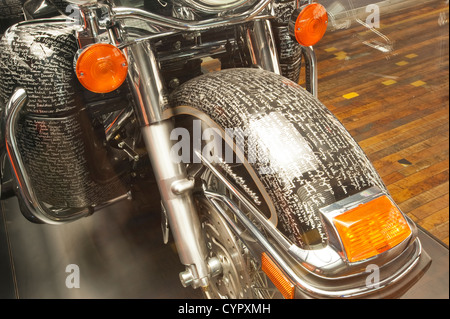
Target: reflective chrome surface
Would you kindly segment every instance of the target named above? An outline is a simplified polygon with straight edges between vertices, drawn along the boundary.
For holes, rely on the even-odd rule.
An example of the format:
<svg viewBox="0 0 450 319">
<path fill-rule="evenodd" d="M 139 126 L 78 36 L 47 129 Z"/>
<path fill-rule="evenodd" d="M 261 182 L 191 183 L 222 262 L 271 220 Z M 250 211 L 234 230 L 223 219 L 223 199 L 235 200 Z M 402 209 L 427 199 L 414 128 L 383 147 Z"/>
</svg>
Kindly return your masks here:
<svg viewBox="0 0 450 319">
<path fill-rule="evenodd" d="M 277 74 L 281 74 L 278 57 L 276 50 L 270 21 L 266 20 L 257 20 L 253 22 L 252 26 L 247 29 L 246 34 L 247 45 L 249 49 L 253 65 L 273 72 Z"/>
<path fill-rule="evenodd" d="M 184 282 L 189 281 L 194 287 L 207 286 L 208 282 L 209 270 L 206 259 L 206 253 L 196 209 L 190 191 L 192 186 L 187 180 L 183 164 L 173 163 L 170 152 L 172 144 L 170 134 L 174 124 L 170 121 L 163 121 L 162 114 L 163 109 L 167 107 L 167 94 L 160 71 L 160 67 L 156 57 L 151 43 L 146 41 L 136 41 L 131 43 L 125 52 L 129 60 L 128 77 L 128 83 L 134 99 L 134 112 L 141 127 L 141 132 L 158 186 L 164 211 L 178 250 L 181 263 L 188 267 L 183 274 L 191 279 Z M 114 37 L 113 43 L 120 45 L 120 38 Z M 89 12 L 90 8 L 86 9 L 82 8 L 83 12 Z M 78 34 L 79 38 L 83 39 L 83 35 Z M 92 22 L 98 26 L 98 21 Z M 118 44 L 115 40 L 119 40 Z"/>
<path fill-rule="evenodd" d="M 69 17 L 74 20 L 70 23 L 77 27 L 77 39 L 79 43 L 79 48 L 82 49 L 91 44 L 101 42 L 109 42 L 110 32 L 106 27 L 106 21 L 110 20 L 110 14 L 111 14 L 109 6 L 108 6 L 94 2 L 88 5 L 79 5 L 79 14 L 75 13 L 73 17 Z M 70 9 L 75 12 L 76 8 Z"/>
<path fill-rule="evenodd" d="M 173 162 L 170 151 L 172 144 L 170 137 L 170 133 L 173 128 L 173 123 L 169 120 L 142 127 L 142 132 L 152 165 L 159 189 L 171 232 L 174 238 L 181 262 L 189 268 L 187 270 L 193 278 L 191 281 L 194 287 L 206 286 L 208 282 L 209 270 L 206 259 L 206 252 L 196 208 L 193 201 L 191 192 L 189 190 L 192 185 L 186 181 L 186 173 L 183 166 Z"/>
<path fill-rule="evenodd" d="M 305 73 L 306 79 L 306 89 L 317 98 L 318 96 L 318 72 L 317 59 L 313 47 L 303 47 L 303 56 L 305 57 L 306 69 Z"/>
<path fill-rule="evenodd" d="M 178 299 L 185 303 L 202 297 L 200 291 L 182 287 L 177 274 L 184 269 L 179 263 L 173 241 L 165 246 L 162 241 L 158 206 L 142 211 L 134 211 L 128 202 L 121 203 L 73 223 L 56 227 L 49 225 L 38 225 L 30 223 L 21 216 L 16 198 L 12 198 L 1 202 L 0 211 L 0 280 L 0 298 L 14 298 L 33 299 L 50 298 L 54 299 L 81 298 L 115 298 Z M 448 284 L 449 253 L 447 248 L 439 244 L 425 232 L 419 230 L 419 238 L 423 244 L 423 248 L 432 256 L 433 262 L 429 270 L 402 298 L 423 299 L 448 299 Z M 66 273 L 66 267 L 71 264 L 78 264 L 80 272 L 80 288 L 68 288 L 65 283 L 70 273 Z"/>
<path fill-rule="evenodd" d="M 209 271 L 205 260 L 206 254 L 203 240 L 201 236 L 200 227 L 192 197 L 182 181 L 186 180 L 186 174 L 182 165 L 173 162 L 170 151 L 172 146 L 170 134 L 174 124 L 170 121 L 162 121 L 162 110 L 167 104 L 165 89 L 159 75 L 159 68 L 150 44 L 145 42 L 140 42 L 131 46 L 128 51 L 131 60 L 128 77 L 131 89 L 135 99 L 135 112 L 142 128 L 142 133 L 158 185 L 168 221 L 178 249 L 181 262 L 190 268 L 186 271 L 191 272 L 193 277 L 192 281 L 196 287 L 206 285 Z M 185 190 L 175 193 L 174 190 Z"/>
<path fill-rule="evenodd" d="M 88 5 L 95 4 L 99 1 L 95 0 L 66 0 L 67 2 L 72 3 L 78 5 Z"/>
<path fill-rule="evenodd" d="M 159 54 L 158 60 L 162 62 L 169 61 L 175 59 L 187 59 L 185 60 L 211 57 L 219 54 L 223 54 L 227 52 L 227 45 L 236 45 L 235 40 L 231 39 L 232 40 L 223 40 L 211 42 L 204 42 L 190 47 L 178 52 L 178 51 Z"/>
<path fill-rule="evenodd" d="M 308 277 L 305 272 L 295 268 L 287 262 L 286 257 L 282 256 L 258 229 L 238 207 L 234 202 L 220 194 L 215 194 L 211 192 L 205 191 L 205 195 L 217 209 L 227 221 L 232 229 L 237 230 L 236 233 L 239 233 L 239 228 L 220 207 L 217 203 L 218 201 L 226 205 L 257 241 L 274 259 L 283 271 L 295 284 L 296 288 L 314 298 L 335 298 L 342 297 L 349 298 L 356 297 L 360 298 L 372 294 L 376 294 L 378 290 L 386 289 L 410 274 L 419 263 L 421 258 L 428 259 L 422 256 L 422 250 L 420 241 L 416 240 L 414 252 L 408 259 L 408 263 L 400 266 L 398 270 L 391 276 L 383 279 L 378 282 L 376 288 L 366 284 L 365 275 L 360 281 L 349 286 L 343 285 L 334 280 L 324 282 L 316 280 L 310 276 Z M 245 243 L 247 241 L 241 237 Z M 398 289 L 401 287 L 394 287 Z"/>
<path fill-rule="evenodd" d="M 251 20 L 258 16 L 267 6 L 272 0 L 264 0 L 259 2 L 254 6 L 246 11 L 245 12 L 224 17 L 208 19 L 200 21 L 185 21 L 169 17 L 159 15 L 143 10 L 135 8 L 115 7 L 113 10 L 115 18 L 119 19 L 132 18 L 138 19 L 164 27 L 182 31 L 201 31 L 220 26 L 228 26 L 246 22 Z"/>
<path fill-rule="evenodd" d="M 312 287 L 308 283 L 304 283 L 302 278 L 297 278 L 294 270 L 288 270 L 291 266 L 284 263 L 282 256 L 281 259 L 279 259 L 287 273 L 291 274 L 299 284 L 303 288 L 307 291 L 322 296 L 358 296 L 361 294 L 365 293 L 364 288 L 361 287 L 348 290 L 339 290 L 331 294 L 328 292 L 324 294 L 323 290 Z M 212 27 L 213 24 L 220 20 L 211 20 L 209 25 L 203 24 L 197 24 L 183 25 L 173 19 L 164 20 L 163 18 L 150 17 L 150 14 L 144 15 L 136 11 L 131 15 L 147 21 L 154 20 L 157 24 L 170 27 L 179 30 L 189 30 L 206 29 Z M 271 70 L 277 73 L 276 68 L 277 63 L 272 59 L 277 56 L 269 48 L 265 47 L 264 49 L 268 49 L 269 54 L 265 53 L 259 54 L 253 52 L 260 52 L 262 51 L 255 46 L 250 46 L 254 59 L 256 65 L 261 65 L 265 69 Z M 164 102 L 161 100 L 156 102 L 154 101 L 148 102 L 144 109 L 145 111 L 140 114 L 147 114 L 143 117 L 151 118 L 152 121 L 143 120 L 144 125 L 148 125 L 155 122 L 160 122 L 161 118 L 156 114 L 161 110 L 161 106 Z M 413 263 L 396 273 L 397 278 L 404 276 L 409 270 L 413 268 L 420 255 L 420 243 L 416 240 L 413 244 L 415 249 L 413 257 Z M 155 124 L 153 133 L 151 129 L 144 129 L 143 132 L 146 137 L 147 145 L 154 143 L 155 136 L 161 133 L 162 138 L 167 138 L 162 131 L 167 129 L 168 126 L 160 131 Z M 193 263 L 194 264 L 203 265 L 204 261 L 201 253 L 188 253 L 180 258 L 187 264 Z M 159 98 L 163 97 L 162 86 L 154 85 L 147 82 L 143 85 L 151 88 L 157 90 L 150 94 Z M 175 177 L 178 181 L 182 181 L 178 184 L 183 184 L 183 173 L 177 174 L 180 172 L 160 172 L 157 173 L 164 177 L 173 176 L 169 178 Z M 182 191 L 173 191 L 173 188 L 180 189 L 176 183 L 170 183 L 173 194 L 166 194 L 168 199 L 175 195 L 181 195 L 191 187 L 181 187 Z M 186 206 L 186 203 L 181 204 L 179 200 L 177 203 L 171 201 L 171 199 L 167 201 L 166 206 L 172 211 L 180 211 L 180 206 Z M 149 61 L 145 62 L 150 70 L 157 69 L 155 60 L 153 54 L 151 51 L 146 51 L 145 55 L 150 55 Z M 317 97 L 317 74 L 310 74 L 309 77 L 312 87 L 311 91 Z M 262 35 L 267 35 L 267 29 L 262 25 L 264 24 L 254 23 L 265 32 L 260 32 L 256 29 L 249 37 L 250 39 Z M 307 59 L 310 65 L 316 65 L 315 57 L 312 50 L 306 50 Z M 135 83 L 139 83 L 138 86 L 142 84 L 142 79 L 150 79 L 151 76 L 142 76 L 134 74 L 136 80 Z M 230 208 L 234 208 L 237 215 L 241 215 L 237 209 L 236 211 L 236 206 L 229 202 L 226 198 L 220 197 L 220 200 L 229 204 Z M 136 55 L 143 53 L 145 51 L 138 52 L 145 46 L 143 45 L 138 49 L 131 49 L 131 52 Z M 293 255 L 298 254 L 299 256 L 304 252 L 300 252 L 296 249 L 291 247 L 289 250 Z M 153 146 L 148 146 L 149 150 L 153 148 L 153 153 L 156 154 L 161 148 Z M 381 282 L 382 287 L 389 284 L 392 279 L 392 277 Z M 255 229 L 249 226 L 256 238 L 259 238 L 258 229 Z M 177 242 L 180 243 L 181 234 L 185 232 L 174 229 L 179 233 L 175 236 L 178 236 Z M 225 19 L 226 23 L 229 24 L 237 23 L 238 20 Z M 188 251 L 192 247 L 193 241 L 185 245 Z M 162 178 L 159 179 L 164 181 L 160 185 L 169 185 L 169 182 Z M 14 104 L 21 105 L 20 99 L 15 103 L 12 98 L 11 106 Z M 137 98 L 141 98 L 149 95 L 140 93 Z M 137 88 L 135 92 L 139 91 L 143 93 L 145 89 L 141 88 Z M 197 232 L 190 229 L 183 229 L 194 234 Z M 194 235 L 194 239 L 192 240 L 199 242 L 199 237 Z M 208 272 L 204 266 L 205 269 L 199 271 L 205 274 Z M 164 158 L 163 156 L 157 160 L 163 162 Z M 242 217 L 241 222 L 245 223 L 245 216 Z M 20 166 L 20 158 L 15 160 Z M 267 242 L 263 242 L 265 247 L 269 247 Z M 168 149 L 169 147 L 163 145 L 162 149 Z M 192 223 L 189 219 L 193 216 L 188 216 L 188 223 Z M 11 121 L 14 121 L 14 116 L 12 115 Z M 202 251 L 201 246 L 197 251 Z M 126 15 L 122 11 L 122 17 Z M 117 16 L 121 16 L 120 11 Z M 190 271 L 195 271 L 192 267 Z M 261 62 L 262 61 L 268 58 L 268 60 Z M 316 70 L 315 66 L 312 70 Z M 162 167 L 161 163 L 158 167 Z M 167 190 L 168 186 L 164 189 Z M 256 41 L 260 43 L 264 42 Z M 141 57 L 140 60 L 144 60 Z"/>
<path fill-rule="evenodd" d="M 229 10 L 237 8 L 249 2 L 254 2 L 254 0 L 180 0 L 180 2 L 185 4 L 202 12 L 210 13 L 214 13 L 221 12 L 225 10 Z"/>
<path fill-rule="evenodd" d="M 329 244 L 325 248 L 313 250 L 306 250 L 300 248 L 285 238 L 236 188 L 210 163 L 203 157 L 197 153 L 202 162 L 239 201 L 245 207 L 247 211 L 277 243 L 298 265 L 303 271 L 325 279 L 332 280 L 339 278 L 347 278 L 360 275 L 368 264 L 384 265 L 401 255 L 411 257 L 403 260 L 404 264 L 395 261 L 391 263 L 395 267 L 382 281 L 381 288 L 387 286 L 405 276 L 415 267 L 421 257 L 421 242 L 413 236 L 396 247 L 370 260 L 355 264 L 350 264 L 345 260 L 343 251 L 338 250 L 339 244 Z M 237 215 L 238 219 L 255 237 L 265 250 L 269 251 L 276 261 L 282 266 L 286 257 L 280 256 L 267 239 L 232 200 L 223 195 L 205 190 L 205 195 L 228 222 L 238 236 L 242 231 L 230 219 L 218 205 L 217 201 L 222 202 Z M 380 195 L 380 190 L 375 188 L 365 191 L 366 195 L 358 201 L 354 198 L 344 201 L 351 205 L 358 205 Z M 345 292 L 339 291 L 344 295 L 350 296 L 369 293 L 371 289 L 357 288 Z M 338 214 L 348 210 L 348 207 L 343 208 L 337 204 L 335 206 L 326 208 L 330 213 Z M 312 284 L 314 293 L 321 294 L 328 289 L 323 286 L 323 291 L 315 291 L 316 287 Z M 296 272 L 285 269 L 288 274 Z M 294 275 L 295 281 L 300 280 Z M 330 289 L 330 298 L 333 294 Z M 408 250 L 411 245 L 415 247 Z M 285 267 L 292 267 L 285 264 Z M 409 256 L 412 252 L 413 257 Z"/>
<path fill-rule="evenodd" d="M 148 125 L 162 120 L 161 111 L 166 106 L 167 102 L 166 98 L 167 94 L 163 85 L 159 69 L 159 66 L 150 43 L 146 42 L 138 42 L 129 47 L 127 53 L 129 60 L 128 77 L 128 81 L 137 106 L 135 113 L 141 126 Z"/>
</svg>

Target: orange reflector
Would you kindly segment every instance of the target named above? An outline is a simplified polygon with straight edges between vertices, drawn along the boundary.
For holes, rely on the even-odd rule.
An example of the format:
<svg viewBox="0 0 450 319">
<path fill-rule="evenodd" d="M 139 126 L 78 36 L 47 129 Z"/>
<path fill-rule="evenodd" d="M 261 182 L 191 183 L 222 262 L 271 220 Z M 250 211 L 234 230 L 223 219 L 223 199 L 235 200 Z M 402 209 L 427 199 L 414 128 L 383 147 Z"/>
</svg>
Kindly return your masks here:
<svg viewBox="0 0 450 319">
<path fill-rule="evenodd" d="M 279 268 L 271 258 L 266 253 L 262 253 L 261 262 L 262 260 L 262 269 L 275 286 L 281 293 L 286 299 L 294 299 L 295 291 L 295 286 Z"/>
<path fill-rule="evenodd" d="M 322 4 L 314 3 L 306 6 L 302 9 L 296 20 L 295 25 L 295 37 L 298 43 L 304 46 L 310 46 L 314 45 L 321 40 L 325 33 L 327 28 L 328 22 L 328 16 L 325 8 Z"/>
<path fill-rule="evenodd" d="M 87 89 L 96 93 L 107 93 L 115 90 L 121 86 L 126 79 L 128 68 L 127 60 L 123 53 L 116 47 L 110 44 L 102 43 L 98 43 L 90 46 L 83 51 L 79 56 L 76 63 L 76 74 L 81 84 Z"/>
<path fill-rule="evenodd" d="M 374 256 L 392 248 L 400 243 L 410 236 L 411 230 L 405 218 L 399 210 L 391 201 L 387 196 L 381 196 L 333 218 L 334 224 L 341 237 L 347 257 L 350 262 L 357 262 Z"/>
</svg>

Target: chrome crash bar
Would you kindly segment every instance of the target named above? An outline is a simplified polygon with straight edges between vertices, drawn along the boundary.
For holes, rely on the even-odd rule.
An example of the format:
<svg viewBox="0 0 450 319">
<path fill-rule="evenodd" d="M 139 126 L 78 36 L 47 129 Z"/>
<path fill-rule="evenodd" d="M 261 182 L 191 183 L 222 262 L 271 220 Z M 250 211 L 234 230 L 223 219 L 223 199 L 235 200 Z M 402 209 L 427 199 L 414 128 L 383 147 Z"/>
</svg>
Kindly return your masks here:
<svg viewBox="0 0 450 319">
<path fill-rule="evenodd" d="M 40 202 L 34 189 L 28 173 L 20 154 L 19 147 L 16 137 L 16 133 L 21 112 L 27 103 L 27 95 L 24 89 L 18 88 L 12 95 L 6 106 L 5 113 L 5 123 L 4 123 L 7 154 L 16 180 L 18 195 L 23 201 L 30 216 L 27 217 L 33 218 L 35 222 L 39 222 L 49 224 L 60 224 L 70 222 L 85 216 L 91 215 L 93 212 L 122 200 L 129 198 L 129 194 L 125 194 L 100 205 L 95 207 L 91 207 L 64 209 L 52 209 Z"/>
</svg>

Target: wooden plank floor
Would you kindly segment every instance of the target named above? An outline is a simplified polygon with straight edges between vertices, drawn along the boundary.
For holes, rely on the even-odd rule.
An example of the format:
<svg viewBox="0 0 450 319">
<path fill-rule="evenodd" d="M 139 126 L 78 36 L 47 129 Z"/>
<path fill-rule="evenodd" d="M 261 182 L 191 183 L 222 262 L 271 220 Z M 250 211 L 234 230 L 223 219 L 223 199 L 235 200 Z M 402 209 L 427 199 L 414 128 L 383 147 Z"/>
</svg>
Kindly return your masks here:
<svg viewBox="0 0 450 319">
<path fill-rule="evenodd" d="M 381 7 L 380 26 L 376 34 L 354 20 L 348 29 L 329 32 L 316 47 L 319 63 L 319 98 L 342 122 L 365 151 L 382 177 L 393 197 L 403 211 L 421 226 L 447 245 L 449 240 L 449 51 L 448 4 L 441 0 L 425 2 L 417 1 L 417 5 L 392 11 Z M 386 53 L 368 46 L 364 42 L 394 47 L 392 51 Z"/>
</svg>

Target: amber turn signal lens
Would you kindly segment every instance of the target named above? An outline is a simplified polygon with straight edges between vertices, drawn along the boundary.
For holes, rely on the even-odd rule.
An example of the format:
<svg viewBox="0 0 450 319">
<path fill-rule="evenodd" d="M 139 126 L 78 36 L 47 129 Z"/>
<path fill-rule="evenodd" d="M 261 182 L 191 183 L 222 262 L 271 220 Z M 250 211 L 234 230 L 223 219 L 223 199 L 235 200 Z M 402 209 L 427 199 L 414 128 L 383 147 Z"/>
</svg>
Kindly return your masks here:
<svg viewBox="0 0 450 319">
<path fill-rule="evenodd" d="M 307 5 L 301 9 L 300 13 L 297 18 L 295 22 L 295 29 L 294 31 L 295 37 L 298 43 L 304 46 L 312 46 L 322 39 L 326 31 L 328 23 L 328 16 L 325 8 L 323 5 L 316 3 Z"/>
<path fill-rule="evenodd" d="M 126 79 L 128 68 L 127 60 L 124 54 L 116 47 L 110 44 L 102 43 L 98 43 L 87 47 L 79 56 L 76 63 L 76 74 L 81 84 L 87 89 L 96 93 L 107 93 L 115 90 L 121 86 Z"/>
<path fill-rule="evenodd" d="M 341 238 L 347 257 L 350 262 L 357 262 L 374 256 L 390 249 L 399 244 L 411 235 L 411 230 L 404 216 L 387 196 L 381 196 L 333 218 L 334 224 Z"/>
<path fill-rule="evenodd" d="M 275 263 L 266 253 L 262 253 L 261 262 L 262 260 L 262 269 L 275 286 L 281 293 L 286 299 L 294 299 L 295 293 L 295 286 Z"/>
</svg>

